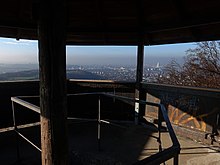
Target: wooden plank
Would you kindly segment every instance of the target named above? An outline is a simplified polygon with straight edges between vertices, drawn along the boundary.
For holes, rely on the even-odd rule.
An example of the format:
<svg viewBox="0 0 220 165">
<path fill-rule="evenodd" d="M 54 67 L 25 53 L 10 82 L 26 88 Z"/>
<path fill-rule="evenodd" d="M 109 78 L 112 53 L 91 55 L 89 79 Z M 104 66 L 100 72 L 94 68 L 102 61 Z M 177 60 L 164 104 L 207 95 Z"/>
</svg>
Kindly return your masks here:
<svg viewBox="0 0 220 165">
<path fill-rule="evenodd" d="M 142 83 L 143 90 L 150 92 L 153 91 L 160 91 L 172 93 L 176 93 L 190 95 L 200 96 L 214 98 L 220 98 L 220 90 L 218 89 L 205 88 L 195 87 L 180 86 L 170 85 L 163 84 L 149 83 Z"/>
</svg>

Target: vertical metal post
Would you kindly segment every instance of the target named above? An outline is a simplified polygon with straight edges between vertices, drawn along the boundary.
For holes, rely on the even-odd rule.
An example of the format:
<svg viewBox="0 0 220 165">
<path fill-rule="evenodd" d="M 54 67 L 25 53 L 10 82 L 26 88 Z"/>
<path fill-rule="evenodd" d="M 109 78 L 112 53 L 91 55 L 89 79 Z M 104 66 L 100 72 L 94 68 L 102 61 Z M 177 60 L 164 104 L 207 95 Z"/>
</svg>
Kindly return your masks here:
<svg viewBox="0 0 220 165">
<path fill-rule="evenodd" d="M 101 127 L 100 129 L 101 125 L 101 115 L 100 114 L 101 110 L 100 107 L 101 109 L 100 102 L 100 97 L 99 95 L 98 102 L 98 137 L 97 135 L 98 143 L 98 151 L 102 150 L 101 149 L 101 145 L 100 147 L 101 143 L 100 145 L 101 137 L 101 131 L 100 133 L 101 129 L 100 131 Z"/>
<path fill-rule="evenodd" d="M 17 162 L 20 162 L 20 156 L 19 143 L 19 139 L 18 135 L 16 131 L 17 131 L 17 127 L 16 123 L 15 114 L 14 102 L 12 100 L 12 105 L 13 119 L 14 129 L 16 136 L 16 148 L 17 158 Z"/>
<path fill-rule="evenodd" d="M 135 116 L 134 123 L 137 125 L 139 122 L 139 103 L 135 101 L 135 114 L 134 118 Z M 137 100 L 139 100 L 139 98 L 134 98 Z M 136 92 L 137 92 L 137 91 L 136 90 Z"/>
<path fill-rule="evenodd" d="M 158 111 L 158 135 L 159 133 L 158 138 L 159 148 L 159 152 L 163 151 L 162 150 L 161 139 L 161 134 L 162 120 L 161 108 L 159 106 Z"/>
<path fill-rule="evenodd" d="M 215 137 L 217 134 L 218 136 L 218 131 L 219 117 L 219 112 L 216 116 L 216 121 L 213 126 L 212 128 L 211 139 L 211 145 L 215 144 L 214 143 L 215 140 L 216 142 Z"/>
<path fill-rule="evenodd" d="M 115 88 L 112 89 L 114 89 L 113 92 L 114 96 L 116 93 Z M 115 104 L 115 97 L 113 97 L 113 101 Z"/>
<path fill-rule="evenodd" d="M 179 154 L 177 154 L 173 159 L 173 163 L 174 165 L 178 165 L 178 164 L 179 160 L 178 162 L 179 158 Z"/>
</svg>

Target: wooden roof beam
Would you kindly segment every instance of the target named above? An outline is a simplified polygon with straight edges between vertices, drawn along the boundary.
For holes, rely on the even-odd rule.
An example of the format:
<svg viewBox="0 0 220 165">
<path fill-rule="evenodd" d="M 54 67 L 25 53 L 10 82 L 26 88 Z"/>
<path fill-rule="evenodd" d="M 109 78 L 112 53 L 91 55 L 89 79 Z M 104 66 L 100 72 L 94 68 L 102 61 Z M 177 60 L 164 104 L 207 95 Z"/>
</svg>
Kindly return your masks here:
<svg viewBox="0 0 220 165">
<path fill-rule="evenodd" d="M 180 0 L 176 1 L 178 0 L 170 0 L 172 4 L 173 4 L 175 9 L 176 9 L 176 13 L 177 13 L 181 21 L 185 21 L 184 22 L 188 19 L 190 20 L 191 19 L 189 15 L 186 11 L 184 7 L 183 6 L 182 1 Z M 197 42 L 198 40 L 198 36 L 199 36 L 196 31 L 192 28 L 190 26 L 189 30 L 191 34 L 194 38 Z"/>
<path fill-rule="evenodd" d="M 96 4 L 98 19 L 99 25 L 100 25 L 102 29 L 106 29 L 107 25 L 106 27 L 105 17 L 103 9 L 103 1 L 101 0 L 96 0 Z M 102 35 L 105 43 L 108 39 L 107 34 L 103 32 L 102 31 Z"/>
</svg>

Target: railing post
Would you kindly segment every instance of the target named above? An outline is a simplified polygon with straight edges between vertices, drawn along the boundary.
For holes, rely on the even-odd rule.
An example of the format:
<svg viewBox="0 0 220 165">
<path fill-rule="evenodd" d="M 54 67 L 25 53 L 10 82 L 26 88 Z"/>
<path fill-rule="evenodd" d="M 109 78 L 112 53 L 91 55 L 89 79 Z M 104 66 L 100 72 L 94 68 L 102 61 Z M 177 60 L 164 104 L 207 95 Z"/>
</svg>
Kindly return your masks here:
<svg viewBox="0 0 220 165">
<path fill-rule="evenodd" d="M 139 103 L 137 102 L 135 102 L 135 117 L 134 115 L 135 119 L 134 117 L 134 122 L 137 126 L 139 122 Z M 136 100 L 139 100 L 137 97 Z"/>
<path fill-rule="evenodd" d="M 158 110 L 158 138 L 159 148 L 159 152 L 163 151 L 162 150 L 161 139 L 161 134 L 162 120 L 162 116 L 161 107 L 159 107 Z"/>
<path fill-rule="evenodd" d="M 18 135 L 16 131 L 17 131 L 17 127 L 16 123 L 15 114 L 14 102 L 12 100 L 12 105 L 13 119 L 14 129 L 16 136 L 16 148 L 17 158 L 17 162 L 20 162 L 20 156 L 19 143 L 19 139 Z"/>
<path fill-rule="evenodd" d="M 97 138 L 98 142 L 98 151 L 102 150 L 101 149 L 101 127 L 100 129 L 101 125 L 101 116 L 100 112 L 101 114 L 101 109 L 100 96 L 98 98 L 98 134 Z"/>
<path fill-rule="evenodd" d="M 173 159 L 173 163 L 174 165 L 178 165 L 178 164 L 179 160 L 178 162 L 179 158 L 179 154 L 177 154 Z"/>
<path fill-rule="evenodd" d="M 113 89 L 113 95 L 116 95 L 115 86 Z M 115 104 L 115 97 L 113 97 L 113 101 Z"/>
</svg>

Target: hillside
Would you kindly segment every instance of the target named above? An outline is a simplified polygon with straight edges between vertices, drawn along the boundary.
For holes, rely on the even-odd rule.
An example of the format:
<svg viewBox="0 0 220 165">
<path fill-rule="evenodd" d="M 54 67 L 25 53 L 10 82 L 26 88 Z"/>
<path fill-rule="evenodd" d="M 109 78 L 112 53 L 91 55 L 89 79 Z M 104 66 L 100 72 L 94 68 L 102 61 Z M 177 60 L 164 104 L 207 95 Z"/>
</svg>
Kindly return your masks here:
<svg viewBox="0 0 220 165">
<path fill-rule="evenodd" d="M 24 71 L 12 72 L 0 74 L 0 81 L 7 81 L 24 80 L 35 80 L 39 79 L 39 71 L 37 70 L 27 70 L 29 71 Z M 89 79 L 100 80 L 105 78 L 100 76 L 87 71 L 79 70 L 67 70 L 67 79 Z"/>
<path fill-rule="evenodd" d="M 87 71 L 81 70 L 67 70 L 67 78 L 70 79 L 88 79 L 93 80 L 91 79 L 98 80 L 102 80 L 106 78 L 103 77 L 98 75 Z"/>
<path fill-rule="evenodd" d="M 0 81 L 8 81 L 23 80 L 34 80 L 39 79 L 39 71 L 37 70 L 30 70 L 26 71 L 21 71 L 15 72 L 11 72 L 0 74 Z"/>
</svg>

